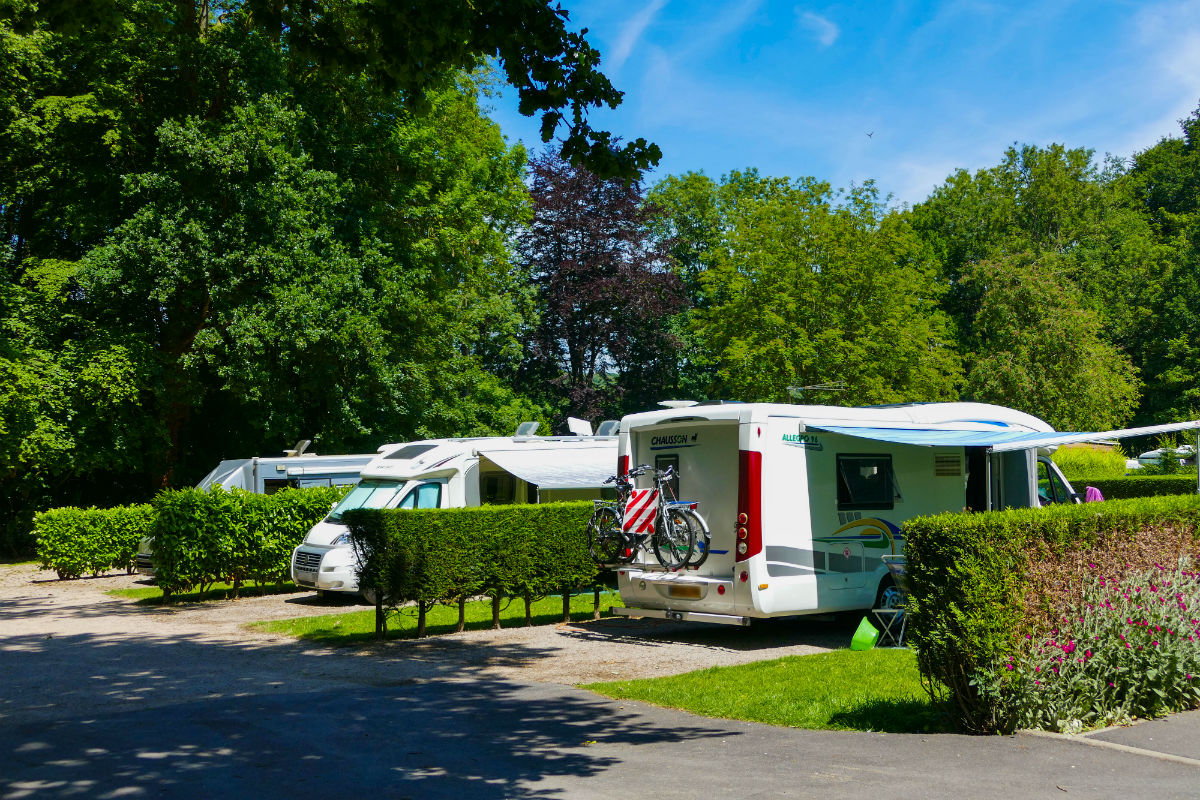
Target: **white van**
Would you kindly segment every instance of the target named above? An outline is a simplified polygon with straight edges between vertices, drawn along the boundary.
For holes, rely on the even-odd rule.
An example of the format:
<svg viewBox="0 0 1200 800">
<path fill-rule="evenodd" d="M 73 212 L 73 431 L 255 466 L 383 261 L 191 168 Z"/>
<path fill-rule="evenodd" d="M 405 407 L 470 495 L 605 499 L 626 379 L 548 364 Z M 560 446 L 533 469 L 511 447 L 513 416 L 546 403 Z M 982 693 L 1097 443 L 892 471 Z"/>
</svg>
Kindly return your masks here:
<svg viewBox="0 0 1200 800">
<path fill-rule="evenodd" d="M 998 509 L 1080 502 L 1080 497 L 1047 455 L 1055 445 L 1092 438 L 1115 438 L 1199 427 L 1198 422 L 1098 433 L 1055 433 L 1046 422 L 1024 413 L 984 403 L 943 403 L 853 408 L 772 404 L 729 404 L 683 407 L 626 416 L 620 426 L 619 467 L 623 472 L 632 465 L 675 466 L 678 499 L 696 501 L 713 534 L 708 557 L 699 568 L 670 573 L 645 554 L 617 573 L 624 609 L 613 609 L 618 614 L 747 625 L 751 619 L 869 608 L 883 603 L 894 586 L 880 555 L 903 554 L 902 522 L 917 516 L 949 511 Z"/>
<path fill-rule="evenodd" d="M 600 498 L 606 482 L 616 471 L 617 442 L 615 421 L 603 424 L 595 436 L 588 432 L 564 437 L 537 437 L 526 422 L 516 436 L 427 440 L 383 446 L 378 456 L 362 470 L 362 481 L 315 526 L 292 554 L 291 578 L 298 585 L 323 592 L 358 593 L 357 559 L 341 514 L 356 508 L 452 508 L 490 504 L 530 503 Z"/>
</svg>

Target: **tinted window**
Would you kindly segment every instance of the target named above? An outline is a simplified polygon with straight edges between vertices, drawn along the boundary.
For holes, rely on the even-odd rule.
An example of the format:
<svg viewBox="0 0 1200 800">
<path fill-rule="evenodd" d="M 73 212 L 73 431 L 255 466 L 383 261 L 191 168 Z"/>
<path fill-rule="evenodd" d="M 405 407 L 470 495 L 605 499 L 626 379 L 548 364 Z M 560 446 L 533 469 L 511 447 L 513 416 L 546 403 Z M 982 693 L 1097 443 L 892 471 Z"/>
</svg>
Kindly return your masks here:
<svg viewBox="0 0 1200 800">
<path fill-rule="evenodd" d="M 441 483 L 425 483 L 416 487 L 406 495 L 397 507 L 403 509 L 430 509 L 440 507 Z"/>
<path fill-rule="evenodd" d="M 895 484 L 890 455 L 837 455 L 837 497 L 839 510 L 872 509 L 892 509 L 899 494 Z"/>
</svg>

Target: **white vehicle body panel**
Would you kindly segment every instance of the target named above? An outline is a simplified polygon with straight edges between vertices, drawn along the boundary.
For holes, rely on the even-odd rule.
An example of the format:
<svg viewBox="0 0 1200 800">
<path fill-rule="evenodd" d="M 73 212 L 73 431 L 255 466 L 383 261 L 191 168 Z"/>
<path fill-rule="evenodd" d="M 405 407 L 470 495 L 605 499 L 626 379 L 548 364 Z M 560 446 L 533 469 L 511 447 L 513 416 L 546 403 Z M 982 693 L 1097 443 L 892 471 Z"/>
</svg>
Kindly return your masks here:
<svg viewBox="0 0 1200 800">
<path fill-rule="evenodd" d="M 855 408 L 769 404 L 730 404 L 670 409 L 626 416 L 621 423 L 618 459 L 622 469 L 641 464 L 677 464 L 680 500 L 696 500 L 713 533 L 709 558 L 700 566 L 671 574 L 644 553 L 617 574 L 626 614 L 746 624 L 750 618 L 810 614 L 871 607 L 889 577 L 880 555 L 903 553 L 902 522 L 917 516 L 949 511 L 1037 506 L 1051 502 L 1080 502 L 1074 490 L 1049 459 L 1047 448 L 1087 434 L 1059 434 L 1037 417 L 1001 407 L 971 402 Z M 1199 423 L 1179 423 L 1177 429 L 1200 427 Z M 746 556 L 737 552 L 739 541 L 746 542 Z M 1124 431 L 1108 431 L 1103 435 L 1120 437 Z"/>
</svg>

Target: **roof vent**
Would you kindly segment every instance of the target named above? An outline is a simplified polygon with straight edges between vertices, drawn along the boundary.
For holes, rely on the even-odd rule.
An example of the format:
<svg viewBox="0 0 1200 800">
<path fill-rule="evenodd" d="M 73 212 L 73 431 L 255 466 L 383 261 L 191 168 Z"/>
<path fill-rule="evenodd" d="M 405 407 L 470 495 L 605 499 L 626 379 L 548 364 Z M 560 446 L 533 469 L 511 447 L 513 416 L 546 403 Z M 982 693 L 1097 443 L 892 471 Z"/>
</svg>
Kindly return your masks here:
<svg viewBox="0 0 1200 800">
<path fill-rule="evenodd" d="M 521 437 L 534 436 L 540 424 L 538 421 L 526 421 L 519 424 L 516 431 L 515 436 Z"/>
<path fill-rule="evenodd" d="M 568 430 L 573 434 L 579 436 L 592 436 L 592 427 L 589 421 L 573 417 L 568 417 L 567 422 Z"/>
<path fill-rule="evenodd" d="M 595 435 L 598 437 L 609 437 L 617 435 L 620 424 L 620 420 L 605 420 L 600 423 Z"/>
<path fill-rule="evenodd" d="M 294 457 L 302 455 L 311 444 L 311 440 L 306 439 L 302 439 L 298 441 L 293 449 L 285 449 L 284 453 L 286 457 Z"/>
<path fill-rule="evenodd" d="M 697 401 L 691 400 L 667 400 L 658 402 L 658 405 L 670 409 L 674 409 L 691 407 L 697 405 Z"/>
</svg>

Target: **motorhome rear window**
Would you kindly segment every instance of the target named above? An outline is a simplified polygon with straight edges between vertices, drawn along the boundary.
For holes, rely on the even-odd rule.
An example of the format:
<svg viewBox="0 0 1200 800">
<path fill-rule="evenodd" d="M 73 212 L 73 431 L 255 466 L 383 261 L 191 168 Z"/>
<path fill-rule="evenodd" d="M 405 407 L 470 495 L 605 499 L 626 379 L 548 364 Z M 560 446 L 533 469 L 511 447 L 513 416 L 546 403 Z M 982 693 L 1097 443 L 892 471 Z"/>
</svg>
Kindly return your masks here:
<svg viewBox="0 0 1200 800">
<path fill-rule="evenodd" d="M 412 444 L 400 448 L 384 457 L 385 459 L 394 460 L 408 460 L 413 459 L 431 450 L 435 449 L 437 445 L 427 444 Z"/>
<path fill-rule="evenodd" d="M 839 511 L 891 509 L 899 495 L 895 482 L 890 455 L 839 455 L 837 457 L 837 498 Z"/>
</svg>

